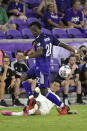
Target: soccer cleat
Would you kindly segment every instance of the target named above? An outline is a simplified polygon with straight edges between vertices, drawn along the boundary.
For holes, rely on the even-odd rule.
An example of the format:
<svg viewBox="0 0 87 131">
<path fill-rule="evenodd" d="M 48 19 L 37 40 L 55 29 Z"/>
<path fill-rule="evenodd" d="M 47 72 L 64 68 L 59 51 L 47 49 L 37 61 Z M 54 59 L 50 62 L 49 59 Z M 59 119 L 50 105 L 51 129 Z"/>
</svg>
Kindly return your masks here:
<svg viewBox="0 0 87 131">
<path fill-rule="evenodd" d="M 64 105 L 64 106 L 59 113 L 59 115 L 66 115 L 69 109 L 67 105 Z"/>
<path fill-rule="evenodd" d="M 1 101 L 0 105 L 6 107 L 8 107 L 7 102 L 6 104 L 5 100 L 1 100 Z"/>
<path fill-rule="evenodd" d="M 0 113 L 3 115 L 8 116 L 12 116 L 12 112 L 10 112 L 5 110 Z"/>
<path fill-rule="evenodd" d="M 24 106 L 24 104 L 23 104 L 17 99 L 15 99 L 14 105 L 19 106 Z"/>
<path fill-rule="evenodd" d="M 30 99 L 29 102 L 28 110 L 29 110 L 33 109 L 35 104 L 36 104 L 36 101 L 34 97 Z"/>
<path fill-rule="evenodd" d="M 76 102 L 79 104 L 85 105 L 86 103 L 81 100 Z"/>
</svg>

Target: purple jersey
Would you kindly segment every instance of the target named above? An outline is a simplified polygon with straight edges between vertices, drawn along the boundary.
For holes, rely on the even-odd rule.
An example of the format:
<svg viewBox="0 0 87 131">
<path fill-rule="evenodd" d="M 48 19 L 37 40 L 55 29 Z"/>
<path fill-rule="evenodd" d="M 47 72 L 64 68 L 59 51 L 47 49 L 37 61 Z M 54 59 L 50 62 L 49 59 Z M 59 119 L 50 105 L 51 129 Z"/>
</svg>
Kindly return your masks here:
<svg viewBox="0 0 87 131">
<path fill-rule="evenodd" d="M 48 19 L 51 19 L 54 23 L 59 24 L 60 20 L 61 20 L 59 16 L 55 13 L 51 14 L 52 13 L 47 12 L 44 17 L 44 22 L 47 28 L 49 28 L 51 30 L 52 29 L 52 25 L 48 23 Z"/>
<path fill-rule="evenodd" d="M 66 22 L 71 22 L 75 24 L 80 24 L 81 21 L 83 21 L 82 13 L 79 9 L 77 12 L 78 13 L 74 13 L 73 9 L 72 8 L 68 10 L 67 10 L 65 18 L 66 20 Z"/>
<path fill-rule="evenodd" d="M 44 74 L 50 74 L 50 58 L 52 53 L 52 49 L 53 45 L 54 45 L 58 46 L 60 42 L 61 41 L 57 40 L 58 39 L 53 36 L 54 35 L 49 35 L 42 33 L 35 39 L 34 43 L 35 41 L 35 50 L 36 52 L 38 48 L 43 48 L 43 52 L 41 56 L 36 57 L 36 67 L 38 67 L 41 73 L 42 72 Z"/>
</svg>

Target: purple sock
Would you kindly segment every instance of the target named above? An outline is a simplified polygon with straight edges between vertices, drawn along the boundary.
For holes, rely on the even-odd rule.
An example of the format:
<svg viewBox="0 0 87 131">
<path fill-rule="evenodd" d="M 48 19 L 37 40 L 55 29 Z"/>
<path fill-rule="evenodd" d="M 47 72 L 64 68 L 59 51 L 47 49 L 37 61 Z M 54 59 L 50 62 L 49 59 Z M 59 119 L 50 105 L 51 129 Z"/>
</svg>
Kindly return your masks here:
<svg viewBox="0 0 87 131">
<path fill-rule="evenodd" d="M 57 98 L 56 95 L 50 92 L 48 92 L 46 96 L 47 100 L 48 99 L 55 104 L 60 107 L 62 103 L 62 101 Z"/>
<path fill-rule="evenodd" d="M 23 87 L 25 88 L 26 92 L 29 97 L 32 96 L 33 96 L 33 94 L 30 83 L 26 81 L 22 83 Z"/>
</svg>

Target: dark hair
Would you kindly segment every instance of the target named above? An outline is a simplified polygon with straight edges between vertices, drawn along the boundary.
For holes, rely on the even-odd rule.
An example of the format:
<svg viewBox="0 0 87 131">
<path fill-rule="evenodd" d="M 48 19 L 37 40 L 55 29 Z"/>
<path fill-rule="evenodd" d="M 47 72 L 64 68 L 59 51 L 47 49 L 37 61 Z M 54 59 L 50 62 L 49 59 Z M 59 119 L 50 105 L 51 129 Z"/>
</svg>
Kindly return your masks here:
<svg viewBox="0 0 87 131">
<path fill-rule="evenodd" d="M 75 57 L 76 58 L 75 54 L 71 54 L 69 57 L 70 60 L 71 57 Z"/>
<path fill-rule="evenodd" d="M 84 47 L 86 48 L 86 46 L 84 45 L 82 45 L 78 48 L 80 49 Z"/>
<path fill-rule="evenodd" d="M 38 27 L 40 30 L 42 28 L 41 24 L 37 21 L 35 21 L 31 23 L 30 26 L 30 27 L 34 25 Z"/>
<path fill-rule="evenodd" d="M 8 58 L 10 62 L 10 57 L 6 55 L 5 56 L 4 54 L 3 59 Z"/>
<path fill-rule="evenodd" d="M 47 7 L 47 12 L 49 12 L 49 7 L 53 4 L 49 4 Z"/>
<path fill-rule="evenodd" d="M 24 55 L 24 51 L 22 50 L 17 50 L 16 54 L 19 53 L 23 53 Z"/>
<path fill-rule="evenodd" d="M 72 4 L 72 8 L 73 6 L 76 2 L 80 2 L 81 4 L 81 1 L 79 0 L 73 0 Z"/>
</svg>

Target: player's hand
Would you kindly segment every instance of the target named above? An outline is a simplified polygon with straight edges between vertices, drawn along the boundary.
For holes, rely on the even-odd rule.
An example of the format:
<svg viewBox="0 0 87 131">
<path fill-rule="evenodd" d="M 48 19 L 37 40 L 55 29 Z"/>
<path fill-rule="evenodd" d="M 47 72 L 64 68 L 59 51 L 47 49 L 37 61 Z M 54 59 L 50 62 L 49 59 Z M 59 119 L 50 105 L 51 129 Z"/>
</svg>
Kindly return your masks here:
<svg viewBox="0 0 87 131">
<path fill-rule="evenodd" d="M 8 65 L 6 63 L 4 66 L 4 70 L 7 71 L 8 67 Z"/>
<path fill-rule="evenodd" d="M 76 68 L 77 66 L 75 63 L 72 67 L 73 72 Z"/>
<path fill-rule="evenodd" d="M 78 50 L 77 54 L 80 54 L 84 59 L 85 56 L 82 50 Z"/>
<path fill-rule="evenodd" d="M 23 60 L 27 60 L 26 57 L 27 56 L 21 56 L 22 61 Z"/>
</svg>

